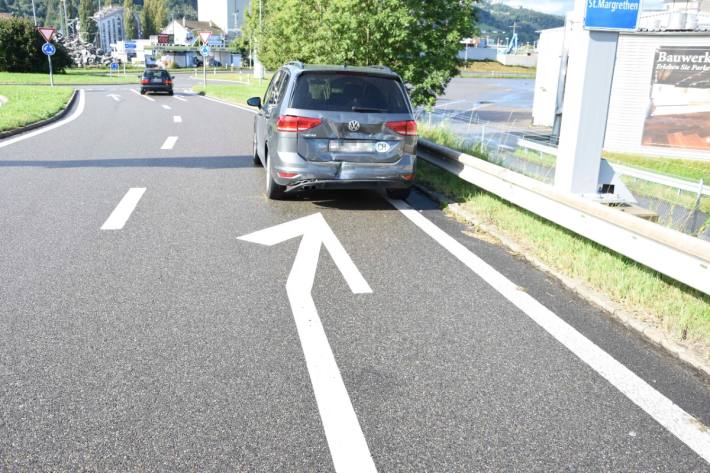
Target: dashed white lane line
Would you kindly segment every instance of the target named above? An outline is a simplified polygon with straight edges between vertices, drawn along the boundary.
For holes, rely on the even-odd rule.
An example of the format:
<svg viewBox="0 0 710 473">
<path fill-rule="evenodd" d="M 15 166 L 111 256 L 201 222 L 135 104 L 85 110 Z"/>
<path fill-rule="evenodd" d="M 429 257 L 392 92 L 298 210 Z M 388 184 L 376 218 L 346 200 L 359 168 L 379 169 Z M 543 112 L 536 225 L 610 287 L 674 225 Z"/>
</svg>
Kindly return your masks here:
<svg viewBox="0 0 710 473">
<path fill-rule="evenodd" d="M 135 89 L 130 89 L 133 93 L 149 101 L 154 102 L 156 100 L 146 95 L 139 94 L 141 93 Z"/>
<path fill-rule="evenodd" d="M 171 110 L 172 108 L 170 106 L 163 104 L 162 107 L 163 108 L 167 110 Z"/>
<path fill-rule="evenodd" d="M 42 134 L 65 125 L 77 119 L 84 111 L 86 99 L 85 99 L 85 90 L 78 90 L 78 98 L 77 107 L 71 115 L 57 122 L 30 132 L 24 133 L 16 137 L 0 141 L 0 148 L 2 148 L 10 145 Z"/>
<path fill-rule="evenodd" d="M 182 117 L 178 115 L 177 115 L 173 117 L 174 124 L 175 123 L 182 123 Z"/>
<path fill-rule="evenodd" d="M 122 199 L 105 222 L 101 228 L 101 230 L 120 230 L 124 227 L 146 190 L 146 188 L 131 188 Z"/>
<path fill-rule="evenodd" d="M 165 141 L 161 147 L 162 150 L 172 150 L 175 145 L 179 137 L 175 136 L 169 136 Z"/>
<path fill-rule="evenodd" d="M 182 97 L 177 96 L 173 96 L 175 99 L 183 102 L 187 102 L 187 99 L 186 99 Z"/>
<path fill-rule="evenodd" d="M 572 327 L 543 305 L 460 243 L 403 201 L 390 199 L 390 203 L 412 222 L 502 295 L 569 350 L 665 428 L 706 461 L 710 462 L 710 430 L 700 422 L 652 387 L 642 379 Z"/>
</svg>

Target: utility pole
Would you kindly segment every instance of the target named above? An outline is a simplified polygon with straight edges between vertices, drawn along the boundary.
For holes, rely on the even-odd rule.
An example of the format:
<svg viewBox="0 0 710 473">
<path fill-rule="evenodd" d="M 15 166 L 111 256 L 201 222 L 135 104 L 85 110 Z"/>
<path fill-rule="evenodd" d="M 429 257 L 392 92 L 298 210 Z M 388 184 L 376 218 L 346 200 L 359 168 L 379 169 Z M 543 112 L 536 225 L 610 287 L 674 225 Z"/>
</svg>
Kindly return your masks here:
<svg viewBox="0 0 710 473">
<path fill-rule="evenodd" d="M 34 0 L 32 0 L 32 8 L 34 24 L 35 28 L 37 26 L 37 22 L 35 5 Z"/>
<path fill-rule="evenodd" d="M 64 34 L 67 39 L 69 38 L 68 23 L 67 11 L 66 6 L 66 0 L 62 0 L 63 5 L 64 21 Z"/>
</svg>

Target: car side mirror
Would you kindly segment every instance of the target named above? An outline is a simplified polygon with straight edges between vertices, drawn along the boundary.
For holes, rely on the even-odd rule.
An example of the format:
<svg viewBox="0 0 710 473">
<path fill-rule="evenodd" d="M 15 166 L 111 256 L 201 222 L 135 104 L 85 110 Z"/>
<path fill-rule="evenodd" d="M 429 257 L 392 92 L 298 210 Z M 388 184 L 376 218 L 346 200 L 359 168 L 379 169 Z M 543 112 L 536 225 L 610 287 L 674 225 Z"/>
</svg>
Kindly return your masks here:
<svg viewBox="0 0 710 473">
<path fill-rule="evenodd" d="M 260 97 L 252 97 L 247 100 L 247 104 L 250 106 L 260 109 L 262 108 L 262 102 Z"/>
<path fill-rule="evenodd" d="M 142 78 L 142 76 L 140 75 L 136 76 L 139 78 Z"/>
<path fill-rule="evenodd" d="M 176 76 L 171 76 L 171 80 L 172 78 L 174 81 L 175 77 Z"/>
</svg>

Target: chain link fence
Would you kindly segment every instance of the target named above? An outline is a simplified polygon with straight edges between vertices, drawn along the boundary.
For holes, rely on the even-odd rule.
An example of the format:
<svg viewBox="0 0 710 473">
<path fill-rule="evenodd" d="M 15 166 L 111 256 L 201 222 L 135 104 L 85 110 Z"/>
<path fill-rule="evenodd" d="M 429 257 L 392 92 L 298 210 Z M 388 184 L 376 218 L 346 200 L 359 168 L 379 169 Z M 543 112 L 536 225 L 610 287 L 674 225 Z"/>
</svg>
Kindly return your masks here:
<svg viewBox="0 0 710 473">
<path fill-rule="evenodd" d="M 556 159 L 554 155 L 520 146 L 520 139 L 554 146 L 548 136 L 530 131 L 524 122 L 516 120 L 512 111 L 508 121 L 494 122 L 482 120 L 475 109 L 462 110 L 445 104 L 428 110 L 419 108 L 416 113 L 421 136 L 462 151 L 545 183 L 554 184 Z M 649 219 L 665 226 L 705 240 L 710 241 L 710 188 L 702 181 L 696 183 L 665 177 L 656 179 L 651 175 L 646 178 L 622 174 L 621 179 L 636 200 L 637 206 L 650 212 Z M 678 181 L 677 186 L 672 181 Z"/>
</svg>

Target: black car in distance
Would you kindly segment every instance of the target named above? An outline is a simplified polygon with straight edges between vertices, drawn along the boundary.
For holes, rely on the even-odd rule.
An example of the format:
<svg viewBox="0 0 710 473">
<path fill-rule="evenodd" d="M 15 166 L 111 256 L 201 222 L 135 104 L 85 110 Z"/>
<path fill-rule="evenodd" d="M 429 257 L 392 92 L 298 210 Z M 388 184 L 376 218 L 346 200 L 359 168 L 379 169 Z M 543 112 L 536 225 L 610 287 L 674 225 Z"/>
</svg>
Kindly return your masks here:
<svg viewBox="0 0 710 473">
<path fill-rule="evenodd" d="M 141 81 L 141 88 L 140 92 L 142 96 L 148 92 L 166 92 L 172 96 L 173 94 L 173 82 L 174 76 L 171 76 L 166 70 L 158 69 L 146 69 L 140 77 Z"/>
</svg>

